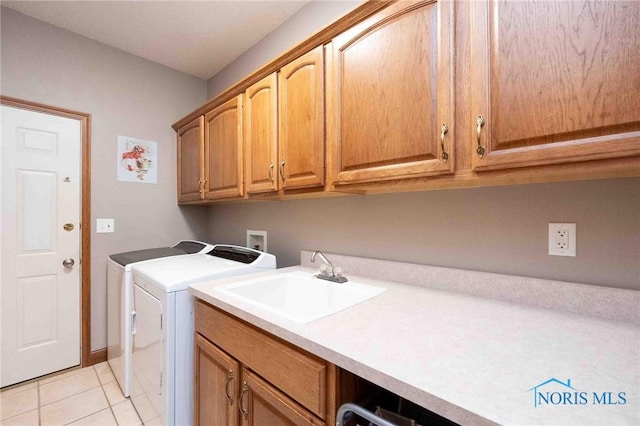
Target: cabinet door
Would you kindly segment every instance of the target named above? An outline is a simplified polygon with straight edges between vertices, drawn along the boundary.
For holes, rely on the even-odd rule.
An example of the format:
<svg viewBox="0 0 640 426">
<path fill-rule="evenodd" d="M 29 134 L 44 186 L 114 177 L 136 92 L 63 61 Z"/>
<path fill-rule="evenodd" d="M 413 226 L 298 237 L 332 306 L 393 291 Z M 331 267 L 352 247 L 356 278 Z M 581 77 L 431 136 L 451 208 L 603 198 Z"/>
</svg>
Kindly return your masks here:
<svg viewBox="0 0 640 426">
<path fill-rule="evenodd" d="M 204 117 L 200 116 L 177 131 L 177 153 L 178 157 L 177 168 L 178 202 L 182 202 L 198 200 L 202 199 L 203 190 L 202 184 L 204 177 Z"/>
<path fill-rule="evenodd" d="M 316 418 L 284 394 L 272 386 L 257 375 L 248 370 L 243 368 L 242 373 L 242 384 L 240 396 L 240 407 L 242 426 L 296 426 L 315 425 L 320 426 L 326 424 Z"/>
<path fill-rule="evenodd" d="M 250 87 L 246 90 L 244 99 L 245 153 L 245 166 L 246 188 L 247 193 L 278 191 L 278 156 L 277 145 L 278 141 L 277 134 L 278 129 L 277 112 L 277 74 L 273 73 Z"/>
<path fill-rule="evenodd" d="M 200 335 L 196 333 L 195 342 L 195 365 L 194 420 L 195 424 L 205 426 L 211 425 L 228 426 L 236 426 L 238 422 L 238 400 L 240 379 L 239 374 L 239 363 Z"/>
<path fill-rule="evenodd" d="M 473 168 L 477 170 L 527 166 L 640 155 L 640 24 L 640 1 L 500 1 L 471 1 L 472 45 L 472 116 L 469 124 L 476 130 L 472 143 Z"/>
<path fill-rule="evenodd" d="M 331 182 L 335 184 L 374 181 L 451 173 L 454 169 L 453 146 L 453 59 L 452 1 L 421 1 L 417 2 L 398 2 L 333 39 L 328 48 L 330 59 L 328 85 L 328 114 L 331 118 L 328 142 L 331 159 Z"/>
<path fill-rule="evenodd" d="M 242 103 L 242 94 L 219 106 L 205 115 L 205 177 L 206 199 L 217 199 L 243 196 L 242 162 L 243 156 Z"/>
<path fill-rule="evenodd" d="M 279 109 L 279 171 L 281 182 L 281 187 L 285 189 L 324 186 L 324 73 L 323 46 L 319 46 L 306 54 L 284 66 L 279 73 L 278 85 Z"/>
</svg>

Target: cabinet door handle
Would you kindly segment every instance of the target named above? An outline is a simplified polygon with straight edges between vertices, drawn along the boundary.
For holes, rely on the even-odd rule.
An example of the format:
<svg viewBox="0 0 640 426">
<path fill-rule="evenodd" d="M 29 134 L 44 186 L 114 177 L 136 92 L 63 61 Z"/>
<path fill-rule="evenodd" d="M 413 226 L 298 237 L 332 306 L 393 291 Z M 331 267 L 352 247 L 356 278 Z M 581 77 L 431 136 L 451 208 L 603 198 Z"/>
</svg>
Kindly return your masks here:
<svg viewBox="0 0 640 426">
<path fill-rule="evenodd" d="M 485 150 L 481 145 L 481 132 L 483 125 L 484 127 L 485 121 L 484 119 L 480 114 L 477 118 L 476 122 L 477 142 L 477 147 L 476 151 L 480 159 L 484 156 Z"/>
<path fill-rule="evenodd" d="M 244 408 L 243 406 L 244 396 L 249 390 L 249 388 L 246 382 L 243 382 L 239 399 L 239 410 L 242 414 L 245 420 L 249 419 L 248 418 L 249 410 Z"/>
<path fill-rule="evenodd" d="M 225 393 L 231 407 L 233 404 L 233 396 L 229 394 L 229 386 L 233 379 L 234 378 L 233 371 L 229 370 L 225 386 Z"/>
<path fill-rule="evenodd" d="M 273 162 L 271 162 L 269 168 L 269 178 L 271 183 L 273 183 L 274 182 L 273 173 L 274 166 Z"/>
<path fill-rule="evenodd" d="M 445 135 L 446 135 L 448 131 L 448 127 L 446 123 L 443 123 L 441 127 L 440 139 L 441 143 L 441 148 L 442 152 L 441 157 L 444 163 L 447 163 L 449 156 L 445 149 L 444 143 Z"/>
<path fill-rule="evenodd" d="M 280 165 L 279 171 L 282 182 L 285 182 L 286 179 L 284 173 L 285 160 L 283 159 Z"/>
</svg>

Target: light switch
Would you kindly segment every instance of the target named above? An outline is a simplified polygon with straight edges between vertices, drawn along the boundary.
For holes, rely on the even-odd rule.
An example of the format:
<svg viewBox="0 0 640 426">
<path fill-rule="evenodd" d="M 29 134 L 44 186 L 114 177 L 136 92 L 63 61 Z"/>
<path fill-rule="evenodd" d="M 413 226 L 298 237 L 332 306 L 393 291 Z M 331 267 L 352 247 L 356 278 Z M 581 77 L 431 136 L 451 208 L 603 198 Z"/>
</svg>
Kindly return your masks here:
<svg viewBox="0 0 640 426">
<path fill-rule="evenodd" d="M 96 222 L 96 233 L 110 233 L 114 232 L 114 219 L 97 219 Z"/>
</svg>

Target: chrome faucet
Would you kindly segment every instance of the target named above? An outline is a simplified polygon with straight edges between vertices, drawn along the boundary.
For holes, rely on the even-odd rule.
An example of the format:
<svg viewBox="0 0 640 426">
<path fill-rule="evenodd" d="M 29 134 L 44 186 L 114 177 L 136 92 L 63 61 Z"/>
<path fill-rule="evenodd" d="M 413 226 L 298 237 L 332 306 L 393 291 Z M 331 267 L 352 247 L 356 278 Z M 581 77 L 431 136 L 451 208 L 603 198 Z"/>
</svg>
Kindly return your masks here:
<svg viewBox="0 0 640 426">
<path fill-rule="evenodd" d="M 320 273 L 314 275 L 318 278 L 334 282 L 341 283 L 348 282 L 347 278 L 342 275 L 341 272 L 336 272 L 335 268 L 331 262 L 322 252 L 318 251 L 314 251 L 310 257 L 310 262 L 315 264 L 315 259 L 318 254 L 328 267 L 329 265 L 329 273 L 321 268 Z"/>
</svg>

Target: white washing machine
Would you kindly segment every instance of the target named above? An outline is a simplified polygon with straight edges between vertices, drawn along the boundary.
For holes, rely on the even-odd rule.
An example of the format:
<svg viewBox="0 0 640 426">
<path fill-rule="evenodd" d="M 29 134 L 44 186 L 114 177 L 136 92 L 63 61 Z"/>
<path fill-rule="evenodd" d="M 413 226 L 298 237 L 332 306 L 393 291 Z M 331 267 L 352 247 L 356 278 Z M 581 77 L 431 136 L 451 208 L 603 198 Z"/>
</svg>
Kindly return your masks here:
<svg viewBox="0 0 640 426">
<path fill-rule="evenodd" d="M 145 425 L 169 425 L 188 426 L 193 424 L 193 367 L 194 323 L 193 298 L 188 289 L 189 284 L 202 281 L 258 272 L 276 268 L 276 259 L 273 255 L 242 247 L 226 245 L 217 245 L 207 254 L 171 257 L 159 262 L 146 262 L 133 265 L 134 313 L 132 320 L 133 346 L 132 367 L 131 400 Z"/>
<path fill-rule="evenodd" d="M 160 260 L 167 257 L 198 253 L 205 253 L 211 251 L 214 246 L 204 242 L 184 240 L 171 247 L 152 248 L 110 255 L 107 261 L 107 356 L 110 366 L 124 395 L 130 396 L 131 344 L 131 320 L 133 289 L 131 270 L 132 265 L 136 263 Z"/>
</svg>

